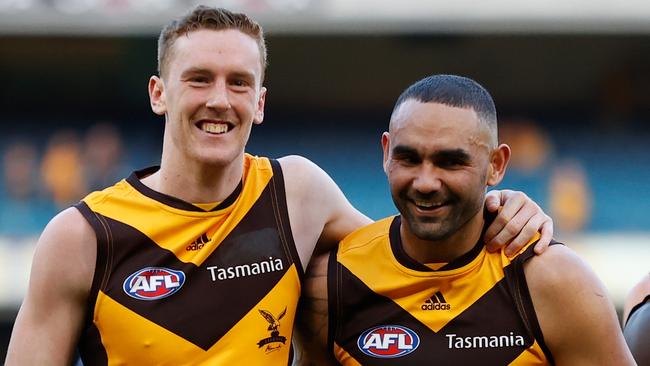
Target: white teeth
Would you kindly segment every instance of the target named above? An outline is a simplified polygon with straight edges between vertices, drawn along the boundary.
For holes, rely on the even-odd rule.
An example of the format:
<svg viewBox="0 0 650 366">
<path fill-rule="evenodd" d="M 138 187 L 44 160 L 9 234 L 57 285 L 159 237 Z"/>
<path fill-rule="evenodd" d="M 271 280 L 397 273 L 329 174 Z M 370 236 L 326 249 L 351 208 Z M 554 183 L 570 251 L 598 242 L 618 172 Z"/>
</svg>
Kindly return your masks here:
<svg viewBox="0 0 650 366">
<path fill-rule="evenodd" d="M 414 200 L 414 202 L 417 206 L 425 208 L 433 208 L 431 207 L 441 206 L 441 204 L 439 203 L 434 203 L 426 201 Z"/>
<path fill-rule="evenodd" d="M 225 123 L 219 123 L 205 122 L 201 124 L 201 126 L 202 130 L 209 133 L 218 134 L 226 133 L 228 130 L 228 125 Z"/>
</svg>

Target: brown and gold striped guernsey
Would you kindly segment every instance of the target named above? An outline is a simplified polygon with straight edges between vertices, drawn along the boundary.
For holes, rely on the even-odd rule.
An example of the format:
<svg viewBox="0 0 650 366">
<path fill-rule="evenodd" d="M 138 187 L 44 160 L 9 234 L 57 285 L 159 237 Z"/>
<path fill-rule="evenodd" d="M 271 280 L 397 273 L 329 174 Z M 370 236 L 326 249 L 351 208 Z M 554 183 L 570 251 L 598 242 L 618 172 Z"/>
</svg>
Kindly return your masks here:
<svg viewBox="0 0 650 366">
<path fill-rule="evenodd" d="M 296 250 L 289 224 L 282 171 L 276 161 L 246 154 L 242 183 L 226 200 L 210 211 L 151 190 L 140 182 L 140 178 L 155 172 L 157 168 L 143 170 L 100 192 L 92 193 L 76 206 L 95 230 L 97 238 L 97 261 L 88 307 L 88 313 L 79 348 L 84 365 L 288 365 L 291 357 L 291 339 L 296 308 L 301 289 L 302 268 Z"/>
<path fill-rule="evenodd" d="M 478 243 L 470 252 L 436 270 L 415 261 L 404 252 L 400 239 L 400 216 L 384 219 L 353 233 L 341 242 L 337 251 L 333 251 L 329 259 L 328 276 L 330 348 L 341 364 L 346 366 L 355 365 L 546 365 L 554 362 L 544 343 L 528 291 L 523 271 L 523 263 L 533 255 L 533 244 L 538 238 L 531 242 L 511 261 L 502 252 L 488 253 L 482 243 Z"/>
</svg>

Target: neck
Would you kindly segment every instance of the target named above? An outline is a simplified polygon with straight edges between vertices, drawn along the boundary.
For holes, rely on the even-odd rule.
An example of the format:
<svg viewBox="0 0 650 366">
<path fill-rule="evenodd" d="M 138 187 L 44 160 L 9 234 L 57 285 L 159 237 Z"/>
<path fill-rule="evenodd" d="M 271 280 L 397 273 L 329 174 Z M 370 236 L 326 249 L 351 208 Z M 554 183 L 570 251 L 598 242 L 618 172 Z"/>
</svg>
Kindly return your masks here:
<svg viewBox="0 0 650 366">
<path fill-rule="evenodd" d="M 228 197 L 235 189 L 241 180 L 243 175 L 244 155 L 243 153 L 227 165 L 210 164 L 194 161 L 184 161 L 180 162 L 173 159 L 165 159 L 164 153 L 159 171 L 141 181 L 150 188 L 164 194 L 175 197 L 190 203 L 202 203 L 222 201 Z"/>
<path fill-rule="evenodd" d="M 484 224 L 483 211 L 479 209 L 479 212 L 453 234 L 447 238 L 440 240 L 433 241 L 420 239 L 411 232 L 407 223 L 402 222 L 400 229 L 400 235 L 404 251 L 413 259 L 421 263 L 435 263 L 450 262 L 470 251 L 481 237 Z"/>
</svg>

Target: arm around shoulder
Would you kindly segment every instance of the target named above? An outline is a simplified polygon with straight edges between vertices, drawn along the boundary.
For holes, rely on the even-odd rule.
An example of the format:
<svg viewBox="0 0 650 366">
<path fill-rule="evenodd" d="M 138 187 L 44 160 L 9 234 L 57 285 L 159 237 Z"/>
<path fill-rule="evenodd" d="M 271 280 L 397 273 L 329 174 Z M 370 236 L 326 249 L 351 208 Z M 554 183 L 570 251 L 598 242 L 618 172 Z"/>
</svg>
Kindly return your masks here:
<svg viewBox="0 0 650 366">
<path fill-rule="evenodd" d="M 625 343 L 615 311 L 604 286 L 592 270 L 572 250 L 562 245 L 552 245 L 541 254 L 530 259 L 525 266 L 526 279 L 537 317 L 546 343 L 557 365 L 569 365 L 573 366 L 588 365 L 635 365 L 634 361 Z"/>
<path fill-rule="evenodd" d="M 93 230 L 77 209 L 69 208 L 52 219 L 45 229 L 38 241 L 33 259 L 28 290 L 17 317 L 13 330 L 7 354 L 6 365 L 63 365 L 70 364 L 83 323 L 87 298 L 92 283 L 96 254 L 96 239 Z"/>
<path fill-rule="evenodd" d="M 372 222 L 371 220 L 353 207 L 333 180 L 317 165 L 305 158 L 298 156 L 288 156 L 278 159 L 283 170 L 289 215 L 294 238 L 303 263 L 307 263 L 317 243 L 318 247 L 317 252 L 322 253 L 331 249 L 348 234 L 357 229 Z"/>
</svg>

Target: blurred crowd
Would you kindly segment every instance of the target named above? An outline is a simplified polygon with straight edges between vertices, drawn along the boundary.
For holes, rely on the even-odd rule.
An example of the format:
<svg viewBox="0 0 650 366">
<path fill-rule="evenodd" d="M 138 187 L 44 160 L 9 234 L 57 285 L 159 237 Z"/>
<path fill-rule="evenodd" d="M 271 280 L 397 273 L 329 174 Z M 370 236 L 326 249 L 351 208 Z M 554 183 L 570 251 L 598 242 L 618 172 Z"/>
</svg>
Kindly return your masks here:
<svg viewBox="0 0 650 366">
<path fill-rule="evenodd" d="M 125 157 L 123 140 L 116 126 L 107 122 L 101 122 L 92 126 L 82 134 L 75 130 L 67 129 L 55 131 L 49 138 L 44 147 L 39 147 L 35 141 L 27 139 L 8 139 L 2 150 L 2 170 L 0 186 L 0 235 L 11 238 L 18 238 L 37 235 L 57 212 L 77 202 L 88 192 L 103 188 L 126 176 L 131 169 Z"/>
</svg>

